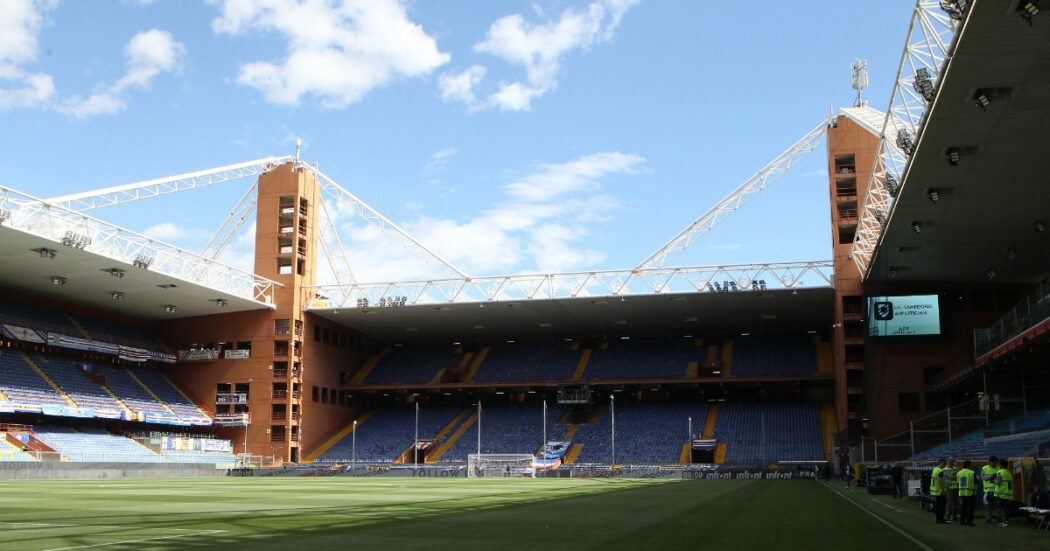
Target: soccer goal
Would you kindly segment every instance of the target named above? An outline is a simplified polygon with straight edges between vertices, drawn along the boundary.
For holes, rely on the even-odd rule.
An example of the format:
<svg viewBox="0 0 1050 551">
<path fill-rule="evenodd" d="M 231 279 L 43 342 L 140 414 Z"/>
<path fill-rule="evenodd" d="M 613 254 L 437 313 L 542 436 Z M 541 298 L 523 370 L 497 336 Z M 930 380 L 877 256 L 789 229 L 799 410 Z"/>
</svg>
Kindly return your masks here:
<svg viewBox="0 0 1050 551">
<path fill-rule="evenodd" d="M 529 454 L 468 454 L 467 478 L 529 477 L 535 477 L 533 466 L 534 456 Z"/>
</svg>

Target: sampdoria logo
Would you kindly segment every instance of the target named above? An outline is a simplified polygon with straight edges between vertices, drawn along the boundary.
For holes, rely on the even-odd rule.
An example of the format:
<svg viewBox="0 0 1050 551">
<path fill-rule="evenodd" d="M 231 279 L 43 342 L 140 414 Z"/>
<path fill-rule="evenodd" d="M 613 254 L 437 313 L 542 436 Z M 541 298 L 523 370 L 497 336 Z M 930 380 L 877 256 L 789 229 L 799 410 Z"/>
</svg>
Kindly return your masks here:
<svg viewBox="0 0 1050 551">
<path fill-rule="evenodd" d="M 893 307 L 893 303 L 888 301 L 874 302 L 874 319 L 878 321 L 887 321 L 892 320 L 894 316 Z"/>
</svg>

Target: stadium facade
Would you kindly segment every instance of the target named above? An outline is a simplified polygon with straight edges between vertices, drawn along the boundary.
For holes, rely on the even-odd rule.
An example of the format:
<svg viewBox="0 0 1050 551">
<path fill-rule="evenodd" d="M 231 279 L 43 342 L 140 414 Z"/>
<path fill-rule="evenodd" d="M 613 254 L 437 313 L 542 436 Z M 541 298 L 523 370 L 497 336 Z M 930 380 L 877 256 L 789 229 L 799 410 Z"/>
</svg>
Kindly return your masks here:
<svg viewBox="0 0 1050 551">
<path fill-rule="evenodd" d="M 1017 26 L 1018 15 L 984 1 L 954 9 L 919 1 L 887 112 L 859 103 L 831 117 L 639 266 L 623 271 L 471 278 L 296 156 L 273 158 L 61 198 L 38 199 L 4 189 L 0 229 L 3 347 L 0 353 L 0 421 L 17 427 L 81 424 L 86 434 L 179 430 L 233 442 L 229 451 L 295 462 L 356 457 L 393 462 L 464 460 L 468 450 L 537 454 L 552 441 L 565 442 L 564 461 L 617 462 L 617 437 L 623 461 L 749 463 L 832 460 L 836 447 L 901 459 L 952 439 L 952 433 L 1045 407 L 1047 254 L 1050 250 L 1040 153 L 1046 146 L 1050 65 L 1046 26 Z M 807 153 L 826 135 L 832 261 L 743 266 L 672 267 L 671 259 Z M 94 209 L 244 177 L 257 179 L 217 237 L 218 251 L 254 212 L 255 260 L 251 274 L 145 238 L 92 217 Z M 352 211 L 443 272 L 430 280 L 361 284 L 351 279 L 331 210 Z M 45 437 L 8 438 L 9 445 L 58 449 L 60 429 Z M 482 445 L 486 418 L 493 420 L 487 441 L 519 442 L 514 450 Z M 319 282 L 320 262 L 328 262 L 337 281 Z"/>
</svg>

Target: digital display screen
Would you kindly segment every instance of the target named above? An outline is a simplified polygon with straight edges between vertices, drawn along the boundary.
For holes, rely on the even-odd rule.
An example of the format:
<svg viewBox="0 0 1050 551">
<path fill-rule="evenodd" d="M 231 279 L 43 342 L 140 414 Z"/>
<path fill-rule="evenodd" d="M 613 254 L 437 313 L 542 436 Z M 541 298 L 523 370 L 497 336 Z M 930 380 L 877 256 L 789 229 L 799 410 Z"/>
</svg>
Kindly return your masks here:
<svg viewBox="0 0 1050 551">
<path fill-rule="evenodd" d="M 913 295 L 911 296 L 889 296 L 869 297 L 867 306 L 868 334 L 873 337 L 941 335 L 939 304 L 939 295 Z"/>
</svg>

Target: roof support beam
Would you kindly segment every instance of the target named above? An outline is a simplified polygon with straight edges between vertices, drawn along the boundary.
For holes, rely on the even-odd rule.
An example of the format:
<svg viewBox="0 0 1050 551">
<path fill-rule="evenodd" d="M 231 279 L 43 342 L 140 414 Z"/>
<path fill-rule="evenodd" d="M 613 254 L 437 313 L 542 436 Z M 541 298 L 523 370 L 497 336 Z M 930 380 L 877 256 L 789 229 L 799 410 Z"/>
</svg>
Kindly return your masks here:
<svg viewBox="0 0 1050 551">
<path fill-rule="evenodd" d="M 740 208 L 750 199 L 765 189 L 784 173 L 815 150 L 819 142 L 825 135 L 831 120 L 826 119 L 796 142 L 746 181 L 639 264 L 636 269 L 661 268 L 669 264 L 671 260 L 709 232 L 722 221 Z"/>
</svg>

